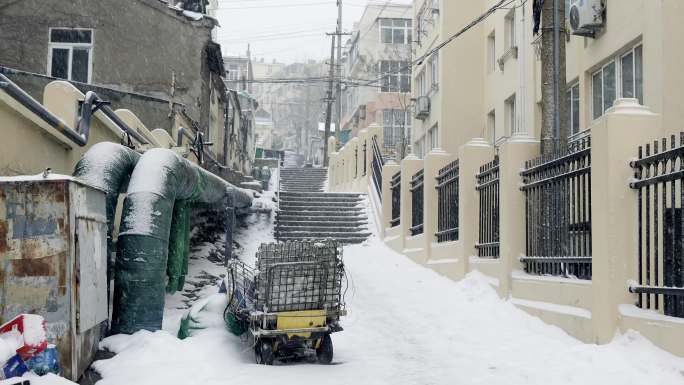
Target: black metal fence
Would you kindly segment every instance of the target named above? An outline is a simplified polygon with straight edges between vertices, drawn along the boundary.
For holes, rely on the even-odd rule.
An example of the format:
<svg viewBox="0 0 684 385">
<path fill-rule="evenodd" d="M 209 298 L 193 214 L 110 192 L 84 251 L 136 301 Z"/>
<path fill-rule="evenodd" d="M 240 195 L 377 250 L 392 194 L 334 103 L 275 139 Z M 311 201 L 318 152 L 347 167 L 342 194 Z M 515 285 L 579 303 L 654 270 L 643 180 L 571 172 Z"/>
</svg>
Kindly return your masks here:
<svg viewBox="0 0 684 385">
<path fill-rule="evenodd" d="M 521 258 L 527 272 L 532 274 L 574 277 L 582 279 L 591 279 L 592 271 L 591 243 L 591 170 L 590 137 L 585 137 L 570 144 L 567 149 L 537 158 L 526 162 L 525 169 L 521 174 L 523 181 L 522 189 L 526 197 L 526 256 Z"/>
<path fill-rule="evenodd" d="M 390 183 L 390 187 L 392 199 L 391 205 L 392 211 L 392 218 L 390 221 L 390 226 L 393 227 L 400 225 L 401 207 L 401 173 L 399 170 L 392 178 Z"/>
<path fill-rule="evenodd" d="M 438 243 L 459 240 L 459 191 L 459 161 L 455 160 L 440 170 L 437 178 L 438 204 L 438 230 L 436 234 Z"/>
<path fill-rule="evenodd" d="M 372 173 L 373 183 L 375 188 L 381 202 L 382 200 L 382 170 L 384 163 L 384 159 L 382 156 L 377 140 L 377 136 L 373 136 L 372 141 L 372 147 L 373 155 L 371 167 L 372 167 Z"/>
<path fill-rule="evenodd" d="M 638 306 L 663 312 L 667 316 L 684 317 L 684 219 L 682 215 L 684 206 L 684 132 L 679 136 L 679 143 L 674 135 L 670 137 L 669 146 L 667 140 L 663 138 L 660 144 L 656 141 L 651 145 L 640 146 L 638 150 L 638 160 L 631 163 L 635 173 L 635 180 L 629 185 L 638 192 L 638 285 L 631 286 L 630 291 L 638 294 Z"/>
<path fill-rule="evenodd" d="M 367 161 L 368 157 L 367 152 L 368 151 L 367 147 L 367 140 L 364 140 L 363 149 L 363 176 L 366 176 L 367 174 Z"/>
<path fill-rule="evenodd" d="M 484 258 L 498 258 L 500 247 L 499 227 L 500 223 L 499 218 L 499 159 L 497 155 L 493 160 L 480 167 L 480 171 L 476 177 L 477 181 L 476 188 L 479 194 L 479 239 L 476 248 L 478 252 L 478 256 Z"/>
<path fill-rule="evenodd" d="M 359 151 L 358 146 L 355 146 L 354 153 L 355 160 L 354 163 L 355 168 L 354 171 L 354 177 L 355 179 L 358 178 L 358 163 Z"/>
<path fill-rule="evenodd" d="M 421 170 L 412 176 L 410 192 L 412 196 L 411 202 L 412 206 L 412 222 L 410 230 L 412 236 L 418 235 L 423 233 L 424 225 L 423 217 L 424 203 L 424 170 Z"/>
</svg>

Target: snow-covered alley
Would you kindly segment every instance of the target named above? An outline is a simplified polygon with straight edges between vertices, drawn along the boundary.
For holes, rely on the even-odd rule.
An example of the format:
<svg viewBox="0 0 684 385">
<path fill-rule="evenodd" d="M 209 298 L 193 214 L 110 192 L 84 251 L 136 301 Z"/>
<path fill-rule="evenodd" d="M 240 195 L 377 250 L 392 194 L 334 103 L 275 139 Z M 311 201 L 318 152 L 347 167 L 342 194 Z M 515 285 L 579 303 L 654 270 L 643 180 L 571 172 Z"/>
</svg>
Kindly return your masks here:
<svg viewBox="0 0 684 385">
<path fill-rule="evenodd" d="M 165 331 L 113 336 L 102 342 L 101 346 L 117 353 L 113 358 L 96 362 L 93 367 L 103 376 L 100 385 L 149 384 L 292 384 L 305 382 L 325 384 L 644 384 L 684 384 L 684 360 L 660 350 L 635 332 L 617 336 L 611 344 L 600 346 L 584 344 L 570 337 L 558 328 L 547 325 L 498 297 L 482 275 L 474 272 L 460 282 L 450 281 L 390 250 L 374 236 L 363 245 L 345 247 L 345 261 L 349 277 L 346 298 L 349 315 L 342 320 L 345 331 L 333 335 L 335 351 L 334 365 L 329 366 L 309 363 L 281 364 L 269 367 L 255 364 L 252 349 L 227 331 L 221 317 L 226 301 L 213 285 L 204 287 L 199 295 L 208 305 L 202 317 L 208 328 L 184 340 L 177 339 L 180 294 L 167 301 Z M 240 229 L 237 240 L 246 259 L 253 255 L 259 243 L 268 240 L 272 233 L 267 216 L 249 218 L 250 227 Z M 220 266 L 194 259 L 190 275 L 204 273 L 219 274 Z M 270 203 L 270 196 L 266 193 L 260 201 Z"/>
</svg>

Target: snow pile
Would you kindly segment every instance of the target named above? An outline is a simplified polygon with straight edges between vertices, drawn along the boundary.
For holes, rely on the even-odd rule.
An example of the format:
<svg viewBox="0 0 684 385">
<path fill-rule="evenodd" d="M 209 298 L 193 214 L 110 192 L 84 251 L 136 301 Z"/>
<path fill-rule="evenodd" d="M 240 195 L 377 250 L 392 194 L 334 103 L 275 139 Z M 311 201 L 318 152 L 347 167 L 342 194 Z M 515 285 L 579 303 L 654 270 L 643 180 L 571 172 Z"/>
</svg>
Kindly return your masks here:
<svg viewBox="0 0 684 385">
<path fill-rule="evenodd" d="M 20 384 L 22 381 L 29 380 L 31 385 L 77 385 L 77 384 L 64 378 L 51 373 L 44 376 L 39 376 L 31 374 L 27 374 L 20 378 L 15 378 L 4 380 L 0 380 L 0 385 L 13 385 Z"/>
<path fill-rule="evenodd" d="M 23 314 L 23 334 L 24 344 L 32 346 L 37 346 L 41 344 L 46 341 L 46 337 L 45 322 L 42 316 L 33 314 Z"/>
<path fill-rule="evenodd" d="M 11 331 L 6 333 L 0 334 L 0 367 L 11 358 L 17 354 L 16 351 L 18 349 L 23 345 L 21 334 L 17 331 Z"/>
<path fill-rule="evenodd" d="M 650 383 L 661 385 L 684 384 L 684 360 L 664 352 L 633 331 L 618 337 L 611 344 L 599 346 L 579 342 L 556 327 L 550 326 L 499 298 L 482 274 L 475 271 L 459 282 L 453 282 L 398 255 L 374 237 L 367 244 L 345 248 L 345 263 L 351 281 L 346 297 L 349 315 L 342 321 L 346 331 L 333 335 L 336 365 L 277 365 L 269 368 L 254 364 L 253 351 L 221 326 L 210 328 L 182 341 L 167 331 L 152 333 L 144 331 L 131 336 L 113 336 L 103 341 L 101 346 L 118 353 L 114 358 L 97 362 L 94 367 L 104 376 L 99 385 L 149 384 L 179 385 L 190 383 L 218 384 L 233 383 L 286 384 L 300 383 L 304 377 L 308 382 L 331 384 L 485 384 L 489 385 L 532 384 L 604 384 L 639 385 Z"/>
</svg>

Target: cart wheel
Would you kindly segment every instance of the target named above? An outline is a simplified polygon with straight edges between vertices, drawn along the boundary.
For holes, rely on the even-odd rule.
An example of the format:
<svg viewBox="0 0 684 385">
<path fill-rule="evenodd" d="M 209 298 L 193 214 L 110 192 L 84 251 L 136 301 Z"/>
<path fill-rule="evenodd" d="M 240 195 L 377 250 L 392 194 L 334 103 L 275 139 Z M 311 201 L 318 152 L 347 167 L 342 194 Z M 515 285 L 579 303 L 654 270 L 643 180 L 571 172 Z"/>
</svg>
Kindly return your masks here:
<svg viewBox="0 0 684 385">
<path fill-rule="evenodd" d="M 333 346 L 330 334 L 326 334 L 321 340 L 320 345 L 316 350 L 316 352 L 319 363 L 326 364 L 331 364 L 333 357 Z"/>
<path fill-rule="evenodd" d="M 255 347 L 255 359 L 257 364 L 266 365 L 273 365 L 274 359 L 274 354 L 271 342 L 266 340 L 258 341 Z"/>
</svg>

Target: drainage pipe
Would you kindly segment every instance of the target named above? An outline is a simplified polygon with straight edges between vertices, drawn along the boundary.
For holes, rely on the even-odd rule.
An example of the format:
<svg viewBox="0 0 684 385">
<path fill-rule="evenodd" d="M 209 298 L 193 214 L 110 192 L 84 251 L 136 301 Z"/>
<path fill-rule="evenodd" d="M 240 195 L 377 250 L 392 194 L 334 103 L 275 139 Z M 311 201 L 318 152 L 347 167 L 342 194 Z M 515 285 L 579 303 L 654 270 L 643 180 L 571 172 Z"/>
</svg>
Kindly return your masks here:
<svg viewBox="0 0 684 385">
<path fill-rule="evenodd" d="M 117 204 L 120 193 L 125 192 L 130 177 L 140 157 L 137 152 L 127 147 L 111 142 L 101 142 L 92 146 L 83 156 L 76 165 L 73 175 L 90 185 L 103 190 L 106 194 L 107 236 L 107 270 L 108 282 L 110 281 L 113 273 L 112 239 Z"/>
<path fill-rule="evenodd" d="M 173 212 L 176 201 L 185 201 L 220 204 L 230 197 L 235 208 L 244 208 L 251 205 L 252 195 L 242 189 L 237 188 L 215 175 L 190 162 L 171 150 L 154 148 L 143 154 L 131 176 L 121 222 L 115 267 L 115 287 L 113 305 L 112 333 L 133 333 L 141 329 L 159 330 L 162 325 L 165 289 L 166 289 L 168 252 Z"/>
</svg>

